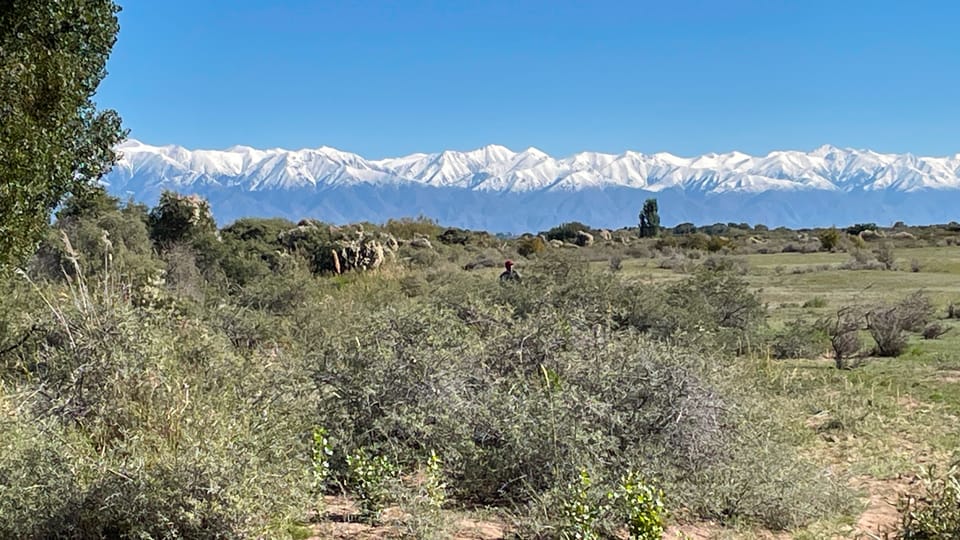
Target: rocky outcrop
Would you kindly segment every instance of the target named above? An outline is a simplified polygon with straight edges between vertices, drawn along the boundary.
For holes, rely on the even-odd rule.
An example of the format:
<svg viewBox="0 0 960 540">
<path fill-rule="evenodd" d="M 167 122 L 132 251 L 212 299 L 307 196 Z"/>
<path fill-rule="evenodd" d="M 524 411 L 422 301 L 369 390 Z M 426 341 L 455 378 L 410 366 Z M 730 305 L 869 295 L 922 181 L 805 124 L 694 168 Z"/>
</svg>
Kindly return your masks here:
<svg viewBox="0 0 960 540">
<path fill-rule="evenodd" d="M 365 233 L 362 227 L 347 227 L 337 228 L 309 220 L 303 220 L 295 228 L 280 234 L 279 239 L 286 249 L 310 255 L 313 271 L 319 273 L 329 272 L 338 274 L 355 270 L 368 270 L 378 268 L 390 259 L 395 258 L 399 244 L 393 236 L 385 233 Z"/>
<path fill-rule="evenodd" d="M 584 231 L 578 231 L 577 236 L 575 242 L 576 246 L 585 247 L 591 246 L 594 242 L 594 236 L 591 234 Z"/>
<path fill-rule="evenodd" d="M 411 240 L 409 245 L 414 248 L 421 249 L 434 249 L 428 238 L 421 236 L 417 236 Z"/>
<path fill-rule="evenodd" d="M 611 241 L 613 237 L 611 231 L 606 229 L 601 229 L 598 234 L 601 239 L 605 241 Z"/>
</svg>

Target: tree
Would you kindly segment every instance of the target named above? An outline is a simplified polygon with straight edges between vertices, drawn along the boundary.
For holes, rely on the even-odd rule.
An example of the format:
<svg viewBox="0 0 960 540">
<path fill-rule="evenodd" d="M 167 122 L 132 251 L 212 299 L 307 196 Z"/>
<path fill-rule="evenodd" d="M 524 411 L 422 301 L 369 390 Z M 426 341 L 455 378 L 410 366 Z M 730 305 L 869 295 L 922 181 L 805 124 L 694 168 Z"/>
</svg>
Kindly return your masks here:
<svg viewBox="0 0 960 540">
<path fill-rule="evenodd" d="M 643 206 L 642 211 L 639 217 L 640 221 L 640 237 L 656 237 L 660 228 L 660 218 L 658 212 L 657 200 L 654 198 L 646 200 Z"/>
<path fill-rule="evenodd" d="M 157 206 L 150 210 L 148 221 L 151 238 L 161 249 L 175 243 L 191 243 L 206 237 L 216 236 L 217 230 L 216 224 L 212 216 L 208 202 L 200 197 L 196 196 L 183 196 L 171 191 L 163 191 Z"/>
<path fill-rule="evenodd" d="M 105 66 L 118 32 L 117 7 L 112 0 L 2 0 L 0 4 L 0 267 L 18 263 L 33 250 L 43 235 L 53 211 L 67 194 L 78 192 L 105 174 L 116 158 L 113 148 L 123 137 L 118 114 L 110 110 L 98 111 L 91 99 L 105 74 Z"/>
</svg>

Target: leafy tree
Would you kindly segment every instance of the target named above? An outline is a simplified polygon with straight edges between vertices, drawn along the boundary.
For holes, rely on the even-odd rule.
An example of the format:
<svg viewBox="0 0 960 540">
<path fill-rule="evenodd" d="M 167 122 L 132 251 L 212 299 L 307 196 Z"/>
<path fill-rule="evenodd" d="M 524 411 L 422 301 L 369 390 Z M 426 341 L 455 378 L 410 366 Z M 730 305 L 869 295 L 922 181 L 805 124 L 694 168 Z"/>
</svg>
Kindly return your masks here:
<svg viewBox="0 0 960 540">
<path fill-rule="evenodd" d="M 587 232 L 591 230 L 589 226 L 580 222 L 574 221 L 563 223 L 558 226 L 554 227 L 542 234 L 549 240 L 559 240 L 567 242 L 572 242 L 576 240 L 579 232 L 582 231 Z"/>
<path fill-rule="evenodd" d="M 123 137 L 119 115 L 111 110 L 97 110 L 91 98 L 105 74 L 105 66 L 118 32 L 117 7 L 112 0 L 5 0 L 0 3 L 0 266 L 16 264 L 32 251 L 43 235 L 52 212 L 68 194 L 80 192 L 106 173 L 116 158 L 113 148 Z"/>
<path fill-rule="evenodd" d="M 217 231 L 216 224 L 212 216 L 208 201 L 196 196 L 183 196 L 171 191 L 164 191 L 160 198 L 158 205 L 151 210 L 149 216 L 150 237 L 161 247 L 174 243 L 184 242 L 188 243 L 193 242 L 205 236 L 215 235 Z"/>
<path fill-rule="evenodd" d="M 124 278 L 136 281 L 155 275 L 161 265 L 155 257 L 146 226 L 146 206 L 129 201 L 123 206 L 118 199 L 109 195 L 104 188 L 98 187 L 68 197 L 56 215 L 58 219 L 41 244 L 31 266 L 38 272 L 51 278 L 62 278 L 63 274 L 72 275 L 75 269 L 71 260 L 75 256 L 83 273 L 88 276 L 111 269 Z M 70 242 L 69 249 L 64 239 Z"/>
<path fill-rule="evenodd" d="M 653 198 L 645 200 L 640 216 L 640 237 L 654 237 L 658 234 L 660 227 L 660 218 L 658 212 L 657 200 Z"/>
</svg>

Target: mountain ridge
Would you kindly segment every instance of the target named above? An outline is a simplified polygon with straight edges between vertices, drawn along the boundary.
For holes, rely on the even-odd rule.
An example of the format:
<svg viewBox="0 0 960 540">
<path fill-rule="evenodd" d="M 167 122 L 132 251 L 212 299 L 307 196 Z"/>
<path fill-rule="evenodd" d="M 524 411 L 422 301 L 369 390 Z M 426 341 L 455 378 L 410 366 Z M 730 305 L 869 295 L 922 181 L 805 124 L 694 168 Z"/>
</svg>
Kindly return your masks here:
<svg viewBox="0 0 960 540">
<path fill-rule="evenodd" d="M 647 154 L 631 150 L 622 153 L 582 152 L 559 159 L 533 147 L 518 152 L 495 143 L 470 151 L 449 150 L 373 160 L 328 146 L 295 150 L 254 148 L 238 145 L 225 150 L 189 150 L 177 145 L 153 146 L 131 138 L 117 147 L 123 156 L 104 180 L 112 192 L 151 202 L 165 189 L 194 192 L 209 197 L 219 222 L 269 211 L 297 219 L 301 217 L 330 217 L 331 209 L 341 220 L 381 220 L 401 215 L 453 216 L 452 224 L 488 224 L 492 230 L 514 229 L 504 219 L 528 225 L 553 224 L 587 215 L 604 222 L 622 219 L 647 197 L 664 197 L 702 211 L 692 214 L 688 208 L 664 209 L 663 217 L 705 222 L 718 218 L 709 200 L 723 198 L 725 211 L 720 221 L 747 221 L 761 215 L 773 220 L 772 225 L 816 225 L 820 223 L 796 224 L 797 216 L 814 215 L 841 223 L 854 214 L 878 221 L 901 219 L 933 219 L 954 214 L 929 202 L 960 200 L 960 156 L 924 157 L 911 154 L 889 154 L 824 145 L 810 151 L 774 151 L 760 157 L 734 151 L 682 158 L 666 152 Z M 846 212 L 859 200 L 876 200 L 876 212 Z M 832 211 L 803 209 L 809 200 L 838 207 Z M 483 211 L 498 221 L 491 223 L 467 214 Z M 393 191 L 403 206 L 379 198 Z M 752 208 L 758 199 L 773 208 Z M 597 195 L 604 191 L 617 193 L 616 197 Z M 602 203 L 609 210 L 586 207 Z"/>
</svg>

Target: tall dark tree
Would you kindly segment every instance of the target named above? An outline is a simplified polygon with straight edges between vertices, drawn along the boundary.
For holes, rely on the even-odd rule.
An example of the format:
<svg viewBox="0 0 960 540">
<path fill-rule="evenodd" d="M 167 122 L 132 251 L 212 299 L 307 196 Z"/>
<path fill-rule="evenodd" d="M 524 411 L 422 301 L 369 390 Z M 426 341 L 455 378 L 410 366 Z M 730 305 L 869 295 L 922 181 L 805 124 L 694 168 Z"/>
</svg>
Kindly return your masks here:
<svg viewBox="0 0 960 540">
<path fill-rule="evenodd" d="M 659 233 L 660 225 L 660 218 L 658 212 L 657 200 L 653 197 L 645 201 L 639 217 L 640 221 L 640 237 L 655 237 Z"/>
<path fill-rule="evenodd" d="M 92 98 L 106 73 L 105 66 L 118 32 L 118 7 L 112 0 L 0 0 L 0 267 L 19 263 L 34 250 L 49 222 L 51 213 L 67 195 L 82 192 L 107 172 L 116 158 L 113 148 L 123 137 L 119 115 L 111 110 L 97 110 Z"/>
</svg>

